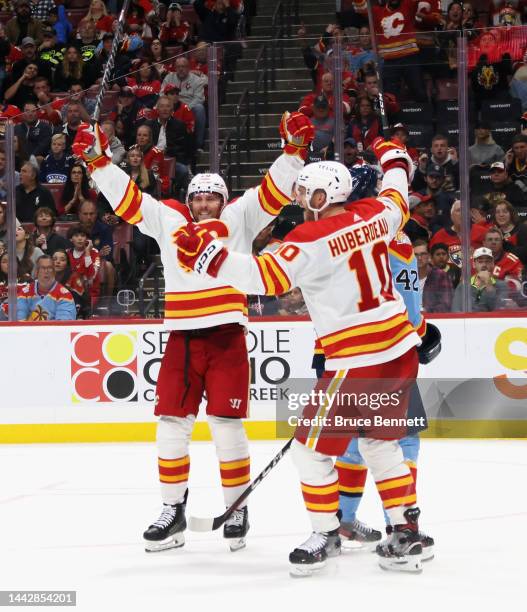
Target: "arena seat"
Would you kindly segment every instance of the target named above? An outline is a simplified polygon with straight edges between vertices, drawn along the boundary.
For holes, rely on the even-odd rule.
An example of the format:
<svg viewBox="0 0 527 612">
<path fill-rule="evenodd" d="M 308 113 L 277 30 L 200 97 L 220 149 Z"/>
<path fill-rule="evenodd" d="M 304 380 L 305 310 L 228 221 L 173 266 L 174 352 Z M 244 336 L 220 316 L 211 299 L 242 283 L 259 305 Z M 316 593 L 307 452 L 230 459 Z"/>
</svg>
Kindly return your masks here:
<svg viewBox="0 0 527 612">
<path fill-rule="evenodd" d="M 434 115 L 432 105 L 426 102 L 406 102 L 400 104 L 400 110 L 397 115 L 399 121 L 406 125 L 411 124 L 418 125 L 430 122 L 431 124 Z"/>
<path fill-rule="evenodd" d="M 502 147 L 506 152 L 511 146 L 511 141 L 514 136 L 520 132 L 520 126 L 519 122 L 511 121 L 502 121 L 496 122 L 492 121 L 491 124 L 492 135 L 496 143 Z"/>
<path fill-rule="evenodd" d="M 515 120 L 519 120 L 522 114 L 521 104 L 520 100 L 513 98 L 497 98 L 499 99 L 486 101 L 482 102 L 481 115 L 482 120 L 495 123 L 500 122 L 510 122 Z"/>
<path fill-rule="evenodd" d="M 431 124 L 406 124 L 409 134 L 409 145 L 417 148 L 428 149 L 430 145 L 431 140 L 433 136 L 433 129 Z"/>
</svg>

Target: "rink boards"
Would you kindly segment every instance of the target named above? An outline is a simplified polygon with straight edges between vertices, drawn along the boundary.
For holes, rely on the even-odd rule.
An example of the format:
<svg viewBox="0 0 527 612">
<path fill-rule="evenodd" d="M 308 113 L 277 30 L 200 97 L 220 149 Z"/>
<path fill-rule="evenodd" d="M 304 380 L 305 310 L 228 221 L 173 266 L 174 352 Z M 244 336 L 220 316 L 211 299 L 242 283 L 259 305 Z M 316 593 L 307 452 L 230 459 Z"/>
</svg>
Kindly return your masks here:
<svg viewBox="0 0 527 612">
<path fill-rule="evenodd" d="M 56 323 L 42 324 L 3 324 L 0 329 L 2 344 L 0 367 L 0 443 L 103 441 L 151 441 L 155 434 L 154 402 L 157 374 L 168 336 L 162 324 L 149 322 L 112 322 L 91 321 L 73 325 Z M 433 317 L 443 335 L 443 351 L 433 363 L 420 369 L 420 388 L 432 423 L 427 435 L 435 437 L 527 437 L 527 328 L 524 314 L 506 316 Z M 251 321 L 247 341 L 252 368 L 250 417 L 245 423 L 251 439 L 275 439 L 276 385 L 291 379 L 313 379 L 311 364 L 314 331 L 310 321 L 278 318 Z M 201 414 L 194 432 L 195 439 L 208 439 L 209 431 Z"/>
</svg>

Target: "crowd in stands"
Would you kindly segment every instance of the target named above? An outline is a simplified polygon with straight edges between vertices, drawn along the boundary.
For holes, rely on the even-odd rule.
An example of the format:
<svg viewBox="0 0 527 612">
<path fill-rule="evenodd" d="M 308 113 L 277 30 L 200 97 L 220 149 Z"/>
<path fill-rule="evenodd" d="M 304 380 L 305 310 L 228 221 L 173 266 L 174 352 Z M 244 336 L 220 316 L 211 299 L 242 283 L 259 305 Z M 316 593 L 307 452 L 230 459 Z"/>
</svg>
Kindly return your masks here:
<svg viewBox="0 0 527 612">
<path fill-rule="evenodd" d="M 95 102 L 112 45 L 122 2 L 115 0 L 3 0 L 0 5 L 0 180 L 0 303 L 4 301 L 1 315 L 5 318 L 7 287 L 7 251 L 16 251 L 18 271 L 18 318 L 31 319 L 90 317 L 112 294 L 132 266 L 143 271 L 156 251 L 155 243 L 117 217 L 104 197 L 95 190 L 85 168 L 72 154 L 72 144 L 80 123 L 92 121 Z M 232 41 L 222 52 L 220 82 L 232 79 L 254 2 L 238 0 L 197 0 L 186 2 L 132 0 L 126 21 L 125 32 L 110 76 L 112 84 L 102 103 L 101 124 L 109 139 L 114 163 L 119 164 L 142 189 L 156 197 L 182 199 L 205 141 L 207 124 L 208 48 L 212 42 Z M 16 248 L 8 248 L 5 223 L 7 190 L 6 159 L 3 141 L 7 119 L 15 123 Z M 119 232 L 133 249 L 126 271 L 117 265 L 120 244 L 115 239 Z M 59 298 L 68 302 L 63 308 L 47 308 Z M 137 272 L 130 282 L 137 282 Z M 52 265 L 55 272 L 50 283 Z"/>
<path fill-rule="evenodd" d="M 357 180 L 364 176 L 364 168 L 370 165 L 381 178 L 370 153 L 371 144 L 378 135 L 396 137 L 406 145 L 416 165 L 410 196 L 411 218 L 404 229 L 414 245 L 425 312 L 461 311 L 463 303 L 461 213 L 459 151 L 458 55 L 459 38 L 462 34 L 467 51 L 468 83 L 469 180 L 471 229 L 471 310 L 480 311 L 527 307 L 527 8 L 523 0 L 482 0 L 472 3 L 402 0 L 373 1 L 373 19 L 378 56 L 373 53 L 366 2 L 344 1 L 336 18 L 323 32 L 310 31 L 303 25 L 297 33 L 299 47 L 313 82 L 313 92 L 299 100 L 298 110 L 311 117 L 317 131 L 311 159 L 333 159 L 336 118 L 344 131 L 343 161 Z M 342 51 L 342 110 L 334 107 L 334 51 L 338 40 Z M 380 83 L 389 132 L 383 130 L 380 103 Z M 362 195 L 375 195 L 375 180 Z"/>
<path fill-rule="evenodd" d="M 405 229 L 414 246 L 425 313 L 457 311 L 463 307 L 462 252 L 462 205 L 471 207 L 471 310 L 527 308 L 527 2 L 523 0 L 483 0 L 471 3 L 405 0 L 373 1 L 373 16 L 378 55 L 374 54 L 365 1 L 344 0 L 334 18 L 321 33 L 302 26 L 297 33 L 299 50 L 313 82 L 313 91 L 298 102 L 299 110 L 312 118 L 317 133 L 310 159 L 335 158 L 335 126 L 344 126 L 344 162 L 361 186 L 361 195 L 375 195 L 381 176 L 369 149 L 377 135 L 396 137 L 406 145 L 417 166 L 411 188 L 411 218 Z M 22 298 L 29 305 L 66 290 L 72 301 L 60 311 L 87 318 L 123 281 L 116 235 L 127 225 L 118 218 L 105 198 L 95 190 L 83 165 L 73 158 L 71 146 L 79 125 L 93 116 L 95 100 L 112 45 L 119 5 L 118 0 L 3 0 L 0 23 L 0 139 L 8 119 L 15 121 L 15 173 L 17 224 L 16 250 L 19 282 L 32 288 Z M 237 41 L 223 47 L 221 73 L 224 83 L 232 79 L 250 25 L 248 3 L 241 0 L 197 0 L 185 4 L 132 0 L 124 37 L 112 71 L 111 89 L 103 99 L 102 126 L 110 141 L 114 159 L 144 191 L 161 198 L 182 198 L 207 136 L 207 48 L 212 42 Z M 459 148 L 457 87 L 459 34 L 467 41 L 470 202 L 460 202 Z M 305 314 L 305 307 L 297 290 L 281 299 L 251 299 L 252 314 Z M 143 271 L 156 249 L 154 242 L 128 225 L 127 243 L 132 245 L 133 259 Z M 301 222 L 293 212 L 294 222 L 286 215 L 255 243 L 256 253 L 284 237 L 283 229 Z M 0 303 L 6 296 L 7 239 L 5 233 L 5 204 L 0 207 Z M 343 48 L 342 109 L 335 108 L 333 64 L 336 40 Z M 5 151 L 0 149 L 0 201 L 6 198 Z M 33 309 L 25 318 L 46 319 L 45 310 Z M 389 125 L 389 135 L 383 130 L 381 99 Z M 56 285 L 49 285 L 50 261 L 54 267 Z"/>
</svg>

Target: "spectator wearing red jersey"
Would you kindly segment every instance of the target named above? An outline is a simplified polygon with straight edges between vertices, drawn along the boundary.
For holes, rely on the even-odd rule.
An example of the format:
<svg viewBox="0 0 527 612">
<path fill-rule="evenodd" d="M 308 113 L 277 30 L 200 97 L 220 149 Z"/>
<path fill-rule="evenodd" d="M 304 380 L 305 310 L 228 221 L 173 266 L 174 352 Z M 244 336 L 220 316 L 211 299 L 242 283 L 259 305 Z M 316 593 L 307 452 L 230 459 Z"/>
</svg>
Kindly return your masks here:
<svg viewBox="0 0 527 612">
<path fill-rule="evenodd" d="M 126 83 L 132 90 L 135 96 L 141 103 L 145 107 L 150 107 L 154 106 L 161 91 L 161 82 L 159 74 L 155 66 L 152 66 L 148 60 L 144 59 L 139 62 L 133 77 L 126 77 Z"/>
<path fill-rule="evenodd" d="M 98 250 L 93 248 L 93 244 L 88 235 L 87 231 L 80 225 L 69 228 L 67 236 L 73 246 L 66 251 L 72 272 L 78 274 L 84 285 L 89 288 L 88 292 L 93 303 L 100 295 L 101 289 L 100 284 L 99 271 L 101 267 L 101 261 Z"/>
<path fill-rule="evenodd" d="M 77 162 L 72 165 L 62 193 L 60 203 L 57 207 L 58 216 L 69 214 L 77 214 L 82 204 L 86 201 L 92 201 L 96 199 L 96 192 L 90 188 L 88 179 L 85 168 L 81 163 Z"/>
<path fill-rule="evenodd" d="M 113 25 L 116 17 L 108 13 L 106 6 L 102 0 L 92 0 L 85 18 L 91 20 L 94 24 L 97 31 L 102 32 L 113 32 Z"/>
<path fill-rule="evenodd" d="M 165 94 L 172 102 L 174 110 L 172 116 L 181 121 L 186 125 L 187 131 L 189 134 L 193 134 L 195 129 L 195 118 L 190 108 L 180 100 L 180 91 L 178 87 L 174 85 L 168 85 L 165 89 Z"/>
<path fill-rule="evenodd" d="M 166 17 L 166 19 L 161 26 L 159 38 L 163 42 L 167 44 L 181 44 L 185 50 L 187 48 L 190 41 L 190 24 L 186 21 L 182 19 L 182 9 L 180 4 L 173 2 L 169 5 Z"/>
<path fill-rule="evenodd" d="M 77 272 L 73 272 L 70 265 L 68 255 L 65 249 L 57 249 L 52 255 L 55 277 L 56 281 L 67 288 L 72 295 L 74 300 L 78 319 L 88 318 L 89 314 L 89 297 L 81 277 Z"/>
<path fill-rule="evenodd" d="M 502 232 L 503 240 L 510 245 L 517 245 L 517 236 L 519 228 L 519 220 L 517 212 L 510 202 L 503 200 L 496 203 L 491 216 L 492 223 Z"/>
<path fill-rule="evenodd" d="M 3 138 L 5 134 L 5 126 L 9 118 L 15 121 L 22 118 L 22 111 L 16 106 L 11 104 L 5 103 L 0 102 L 0 138 Z"/>
<path fill-rule="evenodd" d="M 496 228 L 490 228 L 484 236 L 483 246 L 491 250 L 494 258 L 494 264 L 493 275 L 500 280 L 507 280 L 512 279 L 517 281 L 521 281 L 523 267 L 521 262 L 517 256 L 510 252 L 504 251 L 504 242 L 503 235 L 500 229 Z"/>
<path fill-rule="evenodd" d="M 301 102 L 298 110 L 310 118 L 312 115 L 312 107 L 315 99 L 320 95 L 326 98 L 328 102 L 330 111 L 330 116 L 334 116 L 334 90 L 333 75 L 330 71 L 323 74 L 321 81 L 321 89 L 319 94 L 316 92 L 312 92 L 304 97 Z M 345 94 L 343 94 L 343 115 L 349 115 L 351 111 L 351 99 Z"/>
<path fill-rule="evenodd" d="M 61 101 L 56 104 L 50 95 L 51 88 L 49 80 L 45 77 L 40 76 L 35 79 L 34 90 L 34 94 L 38 101 L 38 105 L 37 116 L 39 120 L 44 120 L 48 122 L 52 125 L 58 125 L 62 123 L 62 118 L 58 109 L 62 106 Z"/>
<path fill-rule="evenodd" d="M 379 54 L 383 59 L 383 80 L 385 92 L 395 93 L 399 91 L 401 81 L 404 81 L 411 93 L 412 99 L 419 102 L 426 101 L 423 72 L 419 62 L 419 49 L 415 35 L 415 19 L 417 3 L 413 0 L 388 0 L 385 4 L 372 7 Z"/>
<path fill-rule="evenodd" d="M 405 225 L 404 230 L 412 243 L 419 239 L 426 241 L 428 244 L 431 234 L 430 225 L 435 215 L 435 205 L 432 196 L 414 192 L 409 194 L 409 205 L 411 213 L 410 218 Z"/>
<path fill-rule="evenodd" d="M 437 243 L 442 243 L 447 245 L 449 250 L 450 261 L 455 264 L 461 267 L 461 204 L 460 200 L 455 200 L 451 209 L 451 226 L 441 229 L 435 233 L 430 241 L 430 247 Z M 471 247 L 476 248 L 481 246 L 487 230 L 484 226 L 477 224 L 473 224 L 471 228 Z"/>
<path fill-rule="evenodd" d="M 204 75 L 208 77 L 208 65 L 207 56 L 209 44 L 204 41 L 198 41 L 195 47 L 192 51 L 190 55 L 190 71 L 199 75 Z"/>
<path fill-rule="evenodd" d="M 373 104 L 367 95 L 362 95 L 357 98 L 357 103 L 355 108 L 356 116 L 349 124 L 347 130 L 346 137 L 354 139 L 359 146 L 360 150 L 365 150 L 369 148 L 373 142 L 382 132 L 382 128 L 380 120 L 374 110 Z"/>
</svg>

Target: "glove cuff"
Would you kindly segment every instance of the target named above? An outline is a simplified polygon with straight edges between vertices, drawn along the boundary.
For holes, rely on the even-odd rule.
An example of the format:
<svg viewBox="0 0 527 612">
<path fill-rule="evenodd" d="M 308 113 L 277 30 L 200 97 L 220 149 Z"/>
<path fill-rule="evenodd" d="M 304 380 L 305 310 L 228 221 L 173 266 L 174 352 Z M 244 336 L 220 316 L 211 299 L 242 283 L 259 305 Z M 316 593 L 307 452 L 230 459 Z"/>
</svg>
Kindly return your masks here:
<svg viewBox="0 0 527 612">
<path fill-rule="evenodd" d="M 102 168 L 112 163 L 110 159 L 105 155 L 103 154 L 90 160 L 86 160 L 87 167 L 89 172 L 92 173 L 94 170 Z"/>
<path fill-rule="evenodd" d="M 207 274 L 214 278 L 216 278 L 219 271 L 225 260 L 228 256 L 228 250 L 224 247 L 214 258 L 209 265 L 207 269 Z"/>
<path fill-rule="evenodd" d="M 305 146 L 301 146 L 295 145 L 291 143 L 287 143 L 283 148 L 283 152 L 288 155 L 298 156 L 304 161 L 306 160 L 308 155 L 309 149 L 309 145 Z"/>
</svg>

